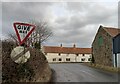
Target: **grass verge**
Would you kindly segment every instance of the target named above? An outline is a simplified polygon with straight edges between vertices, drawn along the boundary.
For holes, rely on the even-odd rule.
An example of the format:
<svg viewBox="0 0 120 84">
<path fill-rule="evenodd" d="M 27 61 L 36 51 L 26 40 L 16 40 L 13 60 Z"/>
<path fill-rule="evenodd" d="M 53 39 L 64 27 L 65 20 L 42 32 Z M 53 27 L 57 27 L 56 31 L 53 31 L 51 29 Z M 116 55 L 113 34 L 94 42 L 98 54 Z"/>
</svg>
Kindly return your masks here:
<svg viewBox="0 0 120 84">
<path fill-rule="evenodd" d="M 101 65 L 99 64 L 87 63 L 84 64 L 87 65 L 87 66 L 99 69 L 110 72 L 119 73 L 120 73 L 120 68 L 113 67 Z"/>
</svg>

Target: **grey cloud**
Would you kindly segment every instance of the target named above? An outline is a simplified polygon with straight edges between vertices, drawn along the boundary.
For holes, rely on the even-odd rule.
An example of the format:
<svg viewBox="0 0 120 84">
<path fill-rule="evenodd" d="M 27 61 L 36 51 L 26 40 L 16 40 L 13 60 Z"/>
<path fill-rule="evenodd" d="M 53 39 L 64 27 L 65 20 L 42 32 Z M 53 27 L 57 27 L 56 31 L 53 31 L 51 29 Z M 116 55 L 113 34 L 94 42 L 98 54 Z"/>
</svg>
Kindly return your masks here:
<svg viewBox="0 0 120 84">
<path fill-rule="evenodd" d="M 12 26 L 13 22 L 17 21 L 30 22 L 28 21 L 36 19 L 39 20 L 43 20 L 45 17 L 47 13 L 47 7 L 48 7 L 52 4 L 50 3 L 42 3 L 24 2 L 19 3 L 17 2 L 6 2 L 2 4 L 2 10 L 3 8 L 2 13 L 3 17 L 2 19 L 3 23 L 3 27 L 2 30 L 3 34 L 8 32 L 7 29 L 8 31 L 8 27 L 12 30 L 13 30 Z"/>
<path fill-rule="evenodd" d="M 118 7 L 118 26 L 120 29 L 120 2 L 119 0 Z"/>
<path fill-rule="evenodd" d="M 107 26 L 105 25 L 112 26 L 117 26 L 117 8 L 114 8 L 110 6 L 107 6 L 101 3 L 84 3 L 78 2 L 66 3 L 66 5 L 64 7 L 65 11 L 69 14 L 58 17 L 59 16 L 54 16 L 53 11 L 56 11 L 52 9 L 49 9 L 55 4 L 56 6 L 62 3 L 48 3 L 44 2 L 40 3 L 36 2 L 37 3 L 24 2 L 26 3 L 3 3 L 3 12 L 2 10 L 3 16 L 3 31 L 5 34 L 8 30 L 9 29 L 9 31 L 14 32 L 14 30 L 10 30 L 14 28 L 11 28 L 14 21 L 28 21 L 31 19 L 36 19 L 41 20 L 47 17 L 49 20 L 49 25 L 50 25 L 54 35 L 53 36 L 49 38 L 47 42 L 45 42 L 45 45 L 51 45 L 56 46 L 54 45 L 59 45 L 62 43 L 64 44 L 62 45 L 67 45 L 72 46 L 73 43 L 75 43 L 80 47 L 91 47 L 91 44 L 94 38 L 98 28 L 100 24 L 103 24 L 103 26 Z M 58 9 L 57 11 L 59 11 Z"/>
<path fill-rule="evenodd" d="M 94 35 L 93 36 L 94 33 L 93 32 L 95 31 L 91 30 L 91 31 L 88 29 L 87 28 L 85 32 L 83 29 L 79 30 L 78 28 L 78 30 L 74 29 L 75 30 L 69 30 L 64 33 L 60 33 L 58 30 L 59 33 L 56 35 L 55 34 L 56 37 L 53 36 L 54 43 L 55 42 L 56 42 L 60 44 L 60 43 L 69 44 L 76 43 L 80 46 L 84 46 L 82 45 L 86 46 L 84 47 L 89 46 L 90 48 L 90 44 L 88 43 L 91 43 L 92 39 L 92 38 Z M 85 44 L 89 44 L 89 45 L 85 45 Z"/>
<path fill-rule="evenodd" d="M 32 19 L 34 18 L 37 19 L 35 18 L 39 19 L 37 18 L 42 19 L 46 16 L 44 16 L 46 13 L 47 7 L 49 6 L 45 5 L 41 5 L 41 3 L 36 3 L 36 6 L 35 3 L 25 2 L 27 3 L 23 2 L 25 3 L 21 2 L 22 3 L 16 3 L 12 2 L 14 3 L 3 3 L 3 16 L 4 14 L 3 19 L 5 15 L 6 16 L 7 16 L 4 20 L 7 20 L 8 17 L 11 19 L 21 19 L 19 18 L 23 19 L 27 19 L 30 18 L 28 19 L 32 18 Z"/>
<path fill-rule="evenodd" d="M 83 12 L 90 7 L 91 7 L 90 3 L 86 2 L 68 2 L 67 5 L 67 9 L 72 12 Z"/>
<path fill-rule="evenodd" d="M 94 24 L 107 24 L 113 22 L 110 20 L 115 20 L 116 24 L 117 22 L 118 21 L 114 19 L 117 19 L 117 8 L 108 8 L 104 5 L 100 5 L 103 3 L 99 4 L 101 3 L 97 4 L 99 3 L 84 3 L 82 2 L 78 3 L 72 2 L 74 3 L 67 3 L 67 8 L 65 8 L 70 10 L 68 11 L 73 11 L 71 15 L 73 15 L 69 18 L 70 17 L 66 18 L 57 18 L 57 19 L 56 23 L 60 24 L 63 28 L 68 29 L 66 28 L 70 29 L 77 28 L 82 28 L 86 26 L 87 25 L 92 24 L 96 25 Z M 62 25 L 61 23 L 62 21 Z"/>
<path fill-rule="evenodd" d="M 74 18 L 78 17 L 77 18 L 78 19 L 77 21 L 84 25 L 84 24 L 88 25 L 86 24 L 93 24 L 104 23 L 111 20 L 110 19 L 110 18 L 115 15 L 116 17 L 117 11 L 117 5 L 116 8 L 110 8 L 109 6 L 109 8 L 104 5 L 103 6 L 101 2 L 101 4 L 99 3 L 100 4 L 96 3 L 77 3 L 78 6 L 79 5 L 83 6 L 82 7 L 83 9 L 84 7 L 84 11 L 81 11 L 83 12 L 84 12 L 84 18 L 83 16 L 79 16 L 80 15 L 78 14 L 78 16 L 71 17 Z M 78 11 L 75 13 L 78 13 L 79 12 L 80 14 L 81 10 L 81 8 L 81 6 Z M 80 21 L 78 21 L 81 20 L 82 19 L 84 20 Z M 76 4 L 74 3 L 72 4 L 75 4 L 76 7 Z M 74 6 L 73 7 L 74 9 Z"/>
<path fill-rule="evenodd" d="M 80 46 L 89 47 L 91 47 L 92 42 L 94 38 L 100 24 L 103 24 L 103 26 L 117 26 L 117 6 L 114 8 L 113 8 L 110 6 L 107 7 L 106 5 L 102 5 L 102 3 L 67 3 L 67 8 L 68 10 L 66 11 L 70 11 L 70 12 L 72 16 L 70 18 L 66 18 L 70 20 L 63 21 L 65 20 L 62 20 L 64 24 L 61 24 L 63 25 L 59 28 L 65 29 L 67 32 L 65 34 L 61 34 L 60 38 L 65 37 L 62 39 L 57 39 L 55 40 L 59 42 L 57 43 L 61 43 L 62 42 L 66 44 L 76 43 Z M 59 25 L 59 21 L 60 20 L 56 21 Z M 59 19 L 58 17 L 57 19 Z"/>
<path fill-rule="evenodd" d="M 111 21 L 112 23 L 111 18 L 111 17 L 116 16 L 117 16 L 117 7 L 114 9 L 108 8 L 101 6 L 98 5 L 98 6 L 93 7 L 95 8 L 95 9 L 93 9 L 88 12 L 88 13 L 87 19 L 88 17 L 87 21 L 89 22 L 89 24 L 104 23 Z M 117 18 L 118 17 L 114 18 L 117 19 Z M 95 7 L 99 7 L 97 8 L 96 8 Z M 103 9 L 104 9 L 104 10 L 103 11 Z"/>
<path fill-rule="evenodd" d="M 60 24 L 64 24 L 68 22 L 68 18 L 66 17 L 61 17 L 57 18 L 55 22 Z"/>
<path fill-rule="evenodd" d="M 2 37 L 2 3 L 0 1 L 0 40 Z"/>
<path fill-rule="evenodd" d="M 75 28 L 80 28 L 86 25 L 85 21 L 86 23 L 86 18 L 79 16 L 79 13 L 77 16 L 75 15 L 71 17 L 71 19 L 70 24 L 69 22 L 70 27 Z"/>
</svg>

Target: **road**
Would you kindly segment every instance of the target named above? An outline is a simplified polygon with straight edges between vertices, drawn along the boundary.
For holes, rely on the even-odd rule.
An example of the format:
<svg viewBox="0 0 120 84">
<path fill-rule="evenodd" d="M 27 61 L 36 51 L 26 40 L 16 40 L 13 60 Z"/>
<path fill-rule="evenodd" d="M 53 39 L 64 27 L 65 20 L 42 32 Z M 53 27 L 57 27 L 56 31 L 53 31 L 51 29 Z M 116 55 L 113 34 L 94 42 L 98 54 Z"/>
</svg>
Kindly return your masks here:
<svg viewBox="0 0 120 84">
<path fill-rule="evenodd" d="M 50 64 L 50 66 L 54 71 L 54 76 L 53 80 L 54 78 L 53 82 L 117 82 L 118 80 L 118 75 L 117 73 L 113 73 L 107 72 L 97 69 L 92 68 L 79 63 L 75 64 L 77 63 L 62 63 L 60 64 Z"/>
</svg>

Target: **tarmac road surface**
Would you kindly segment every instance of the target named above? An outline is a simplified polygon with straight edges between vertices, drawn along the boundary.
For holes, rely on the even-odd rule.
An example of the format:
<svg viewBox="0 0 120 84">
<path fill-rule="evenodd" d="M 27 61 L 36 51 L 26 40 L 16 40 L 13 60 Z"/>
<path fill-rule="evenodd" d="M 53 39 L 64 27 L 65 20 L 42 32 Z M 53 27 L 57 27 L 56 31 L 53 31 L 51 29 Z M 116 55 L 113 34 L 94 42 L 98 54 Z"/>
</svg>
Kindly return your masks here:
<svg viewBox="0 0 120 84">
<path fill-rule="evenodd" d="M 54 78 L 53 82 L 118 82 L 118 74 L 116 73 L 112 73 L 104 71 L 97 69 L 92 68 L 84 65 L 80 63 L 59 63 L 59 64 L 57 63 L 55 64 L 50 64 L 50 66 L 53 70 L 54 74 L 53 78 L 54 76 L 53 80 Z"/>
</svg>

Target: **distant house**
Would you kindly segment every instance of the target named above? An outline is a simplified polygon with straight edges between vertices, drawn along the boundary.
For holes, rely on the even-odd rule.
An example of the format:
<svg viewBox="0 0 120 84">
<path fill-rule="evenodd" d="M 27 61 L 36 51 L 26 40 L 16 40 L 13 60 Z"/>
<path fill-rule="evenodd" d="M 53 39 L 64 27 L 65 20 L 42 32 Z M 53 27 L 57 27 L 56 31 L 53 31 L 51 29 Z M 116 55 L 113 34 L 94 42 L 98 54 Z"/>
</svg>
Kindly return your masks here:
<svg viewBox="0 0 120 84">
<path fill-rule="evenodd" d="M 95 63 L 107 66 L 114 66 L 115 68 L 115 58 L 113 54 L 113 38 L 119 34 L 120 29 L 116 28 L 106 27 L 100 26 L 96 35 L 92 44 L 92 56 L 94 57 L 95 61 Z"/>
<path fill-rule="evenodd" d="M 91 58 L 91 48 L 76 48 L 75 44 L 73 47 L 64 47 L 63 48 L 62 43 L 60 47 L 54 46 L 44 46 L 43 49 L 44 52 L 49 63 L 50 62 L 90 62 Z"/>
</svg>

